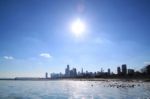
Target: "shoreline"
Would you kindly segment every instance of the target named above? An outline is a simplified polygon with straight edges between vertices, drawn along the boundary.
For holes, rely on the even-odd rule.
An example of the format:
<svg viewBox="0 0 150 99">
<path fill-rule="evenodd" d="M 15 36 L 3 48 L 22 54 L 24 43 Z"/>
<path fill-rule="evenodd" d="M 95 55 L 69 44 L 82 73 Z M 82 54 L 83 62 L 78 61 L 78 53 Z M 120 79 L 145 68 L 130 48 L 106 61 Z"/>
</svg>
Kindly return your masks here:
<svg viewBox="0 0 150 99">
<path fill-rule="evenodd" d="M 131 82 L 150 82 L 150 79 L 148 78 L 131 78 L 133 79 L 129 78 L 67 78 L 55 79 L 51 79 L 47 78 L 49 79 L 43 78 L 28 78 L 20 79 L 6 78 L 7 79 L 4 78 L 2 79 L 0 79 L 0 81 L 6 80 L 9 81 L 61 81 L 65 80 L 72 81 L 107 81 L 105 82 L 110 81 L 115 82 L 116 81 Z"/>
</svg>

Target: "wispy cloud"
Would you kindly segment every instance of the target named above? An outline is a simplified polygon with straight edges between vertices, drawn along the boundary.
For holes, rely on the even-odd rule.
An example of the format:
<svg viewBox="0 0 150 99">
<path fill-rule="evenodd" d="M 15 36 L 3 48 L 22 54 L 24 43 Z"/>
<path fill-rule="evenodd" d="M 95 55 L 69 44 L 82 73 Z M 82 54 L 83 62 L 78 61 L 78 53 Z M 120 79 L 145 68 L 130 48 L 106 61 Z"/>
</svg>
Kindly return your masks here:
<svg viewBox="0 0 150 99">
<path fill-rule="evenodd" d="M 144 65 L 149 65 L 150 63 L 150 61 L 146 61 L 145 60 Z"/>
<path fill-rule="evenodd" d="M 51 58 L 52 56 L 48 53 L 41 53 L 40 56 L 46 58 Z"/>
<path fill-rule="evenodd" d="M 11 56 L 4 56 L 3 58 L 7 60 L 13 60 L 15 58 Z"/>
</svg>

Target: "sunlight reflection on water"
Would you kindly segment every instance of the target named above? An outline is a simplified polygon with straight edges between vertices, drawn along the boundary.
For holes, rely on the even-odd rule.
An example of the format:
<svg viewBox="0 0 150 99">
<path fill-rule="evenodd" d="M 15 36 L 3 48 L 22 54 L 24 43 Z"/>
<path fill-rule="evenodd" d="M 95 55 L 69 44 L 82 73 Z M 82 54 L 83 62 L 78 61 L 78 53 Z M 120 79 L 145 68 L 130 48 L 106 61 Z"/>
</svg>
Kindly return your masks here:
<svg viewBox="0 0 150 99">
<path fill-rule="evenodd" d="M 120 83 L 123 85 L 135 84 L 136 85 L 134 88 L 130 88 L 126 87 L 124 88 L 110 87 L 109 85 L 115 82 L 92 81 L 67 81 L 63 80 L 65 81 L 0 81 L 0 99 L 43 99 L 149 99 L 150 97 L 150 83 L 140 83 L 140 86 L 138 86 L 138 83 L 134 82 L 130 83 L 126 82 L 117 82 Z"/>
</svg>

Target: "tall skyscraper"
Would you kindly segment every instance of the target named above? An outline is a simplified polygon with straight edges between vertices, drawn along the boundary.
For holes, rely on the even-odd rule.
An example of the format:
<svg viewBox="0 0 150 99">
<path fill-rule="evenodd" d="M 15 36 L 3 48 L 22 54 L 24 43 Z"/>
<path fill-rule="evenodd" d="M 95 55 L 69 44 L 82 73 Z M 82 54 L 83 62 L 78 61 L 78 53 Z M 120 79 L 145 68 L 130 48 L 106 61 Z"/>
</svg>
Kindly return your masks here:
<svg viewBox="0 0 150 99">
<path fill-rule="evenodd" d="M 125 75 L 127 74 L 127 68 L 126 64 L 122 64 L 122 74 Z"/>
<path fill-rule="evenodd" d="M 73 70 L 73 76 L 76 77 L 77 76 L 77 72 L 76 68 L 71 69 Z"/>
<path fill-rule="evenodd" d="M 46 80 L 48 77 L 48 73 L 46 71 L 45 76 Z"/>
<path fill-rule="evenodd" d="M 110 68 L 108 68 L 108 75 L 110 75 Z"/>
<path fill-rule="evenodd" d="M 67 69 L 70 70 L 69 64 L 68 66 L 67 64 Z"/>
<path fill-rule="evenodd" d="M 104 71 L 102 67 L 101 69 L 101 73 L 105 72 Z"/>
<path fill-rule="evenodd" d="M 81 74 L 83 75 L 83 67 L 81 70 Z"/>
<path fill-rule="evenodd" d="M 120 75 L 121 74 L 121 70 L 120 67 L 117 67 L 117 74 Z"/>
<path fill-rule="evenodd" d="M 67 67 L 65 71 L 65 73 L 66 77 L 70 77 L 70 69 L 68 64 Z"/>
</svg>

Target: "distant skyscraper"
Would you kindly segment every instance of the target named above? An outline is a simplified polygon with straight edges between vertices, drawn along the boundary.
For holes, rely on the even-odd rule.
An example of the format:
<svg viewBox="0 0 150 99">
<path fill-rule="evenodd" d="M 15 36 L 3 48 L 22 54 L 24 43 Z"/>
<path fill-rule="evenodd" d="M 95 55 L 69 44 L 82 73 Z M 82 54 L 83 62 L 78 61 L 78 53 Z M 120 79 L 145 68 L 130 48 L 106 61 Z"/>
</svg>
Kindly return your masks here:
<svg viewBox="0 0 150 99">
<path fill-rule="evenodd" d="M 83 69 L 82 67 L 81 73 L 83 74 Z"/>
<path fill-rule="evenodd" d="M 108 68 L 108 75 L 110 75 L 110 68 Z"/>
<path fill-rule="evenodd" d="M 65 71 L 65 73 L 66 77 L 70 77 L 70 69 L 68 64 L 67 67 Z"/>
<path fill-rule="evenodd" d="M 128 75 L 134 75 L 134 69 L 128 69 Z"/>
<path fill-rule="evenodd" d="M 68 77 L 73 77 L 74 76 L 73 71 L 74 70 L 70 70 L 70 76 Z"/>
<path fill-rule="evenodd" d="M 72 68 L 74 69 L 70 70 L 70 76 L 68 77 L 76 77 L 77 76 L 77 72 L 76 68 Z"/>
<path fill-rule="evenodd" d="M 126 64 L 122 64 L 122 74 L 125 75 L 127 74 L 127 68 Z"/>
<path fill-rule="evenodd" d="M 68 66 L 67 64 L 67 69 L 70 70 L 69 64 Z"/>
<path fill-rule="evenodd" d="M 117 74 L 120 75 L 121 74 L 121 70 L 120 67 L 117 67 Z"/>
<path fill-rule="evenodd" d="M 45 78 L 48 78 L 48 73 L 46 71 L 45 76 Z"/>
<path fill-rule="evenodd" d="M 75 78 L 77 76 L 77 72 L 76 68 L 73 68 L 73 74 Z"/>
<path fill-rule="evenodd" d="M 101 69 L 101 73 L 105 72 L 104 71 L 102 67 Z"/>
</svg>

